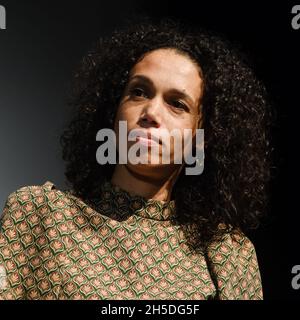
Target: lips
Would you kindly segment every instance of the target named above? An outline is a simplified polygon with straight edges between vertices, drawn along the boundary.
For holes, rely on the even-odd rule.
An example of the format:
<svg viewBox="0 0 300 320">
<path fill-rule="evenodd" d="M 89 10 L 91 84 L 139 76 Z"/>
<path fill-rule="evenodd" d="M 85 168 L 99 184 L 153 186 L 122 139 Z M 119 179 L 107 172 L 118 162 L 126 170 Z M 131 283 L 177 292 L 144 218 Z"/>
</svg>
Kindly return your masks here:
<svg viewBox="0 0 300 320">
<path fill-rule="evenodd" d="M 145 138 L 138 136 L 137 139 L 138 142 L 144 145 L 149 146 L 157 145 L 158 143 L 152 139 Z"/>
<path fill-rule="evenodd" d="M 162 142 L 160 138 L 156 136 L 152 133 L 150 132 L 140 131 L 136 131 L 137 135 L 137 141 L 138 141 L 143 144 L 150 145 L 162 144 Z"/>
</svg>

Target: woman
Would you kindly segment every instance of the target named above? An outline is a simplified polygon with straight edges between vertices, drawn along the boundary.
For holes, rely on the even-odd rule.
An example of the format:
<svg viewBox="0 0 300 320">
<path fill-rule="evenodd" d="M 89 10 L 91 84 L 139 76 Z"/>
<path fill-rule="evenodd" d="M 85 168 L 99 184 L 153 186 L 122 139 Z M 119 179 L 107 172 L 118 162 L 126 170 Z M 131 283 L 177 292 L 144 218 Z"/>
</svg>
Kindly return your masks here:
<svg viewBox="0 0 300 320">
<path fill-rule="evenodd" d="M 269 111 L 264 88 L 242 57 L 227 42 L 212 34 L 199 30 L 193 30 L 168 20 L 157 23 L 147 21 L 113 33 L 111 37 L 101 39 L 83 60 L 80 69 L 75 75 L 75 89 L 71 104 L 75 109 L 75 115 L 62 136 L 63 157 L 66 162 L 66 176 L 70 184 L 70 190 L 60 191 L 50 181 L 42 185 L 21 188 L 9 196 L 2 217 L 0 239 L 2 278 L 0 298 L 8 299 L 262 299 L 261 279 L 254 246 L 243 232 L 258 225 L 258 218 L 265 212 L 269 174 Z M 173 141 L 170 146 L 170 164 L 162 163 L 163 141 L 156 135 L 162 128 L 168 132 L 176 129 L 181 133 L 190 129 L 192 133 L 192 149 L 195 149 L 196 129 L 204 129 L 205 168 L 202 174 L 186 175 L 186 162 L 178 164 L 175 160 L 178 149 Z M 134 129 L 141 133 L 137 141 L 128 141 L 126 152 L 135 145 L 145 146 L 148 161 L 152 144 L 158 147 L 157 162 L 139 163 L 120 163 L 119 126 L 122 120 L 126 122 L 128 135 Z M 96 140 L 97 132 L 103 128 L 113 129 L 117 136 L 118 160 L 116 164 L 107 163 L 100 165 L 96 156 L 100 143 Z"/>
</svg>

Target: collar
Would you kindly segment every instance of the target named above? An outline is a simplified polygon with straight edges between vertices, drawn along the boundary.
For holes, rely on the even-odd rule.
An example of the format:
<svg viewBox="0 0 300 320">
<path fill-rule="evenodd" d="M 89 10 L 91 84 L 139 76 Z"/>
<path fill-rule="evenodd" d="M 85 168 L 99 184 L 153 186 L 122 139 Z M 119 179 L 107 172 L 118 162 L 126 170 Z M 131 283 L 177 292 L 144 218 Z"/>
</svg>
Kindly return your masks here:
<svg viewBox="0 0 300 320">
<path fill-rule="evenodd" d="M 93 201 L 98 211 L 113 218 L 125 218 L 132 215 L 136 215 L 144 218 L 163 221 L 174 219 L 176 215 L 175 204 L 175 200 L 167 201 L 162 201 L 151 199 L 147 199 L 139 195 L 135 195 L 126 191 L 109 181 L 105 181 L 101 186 L 100 191 L 100 195 L 99 200 Z"/>
</svg>

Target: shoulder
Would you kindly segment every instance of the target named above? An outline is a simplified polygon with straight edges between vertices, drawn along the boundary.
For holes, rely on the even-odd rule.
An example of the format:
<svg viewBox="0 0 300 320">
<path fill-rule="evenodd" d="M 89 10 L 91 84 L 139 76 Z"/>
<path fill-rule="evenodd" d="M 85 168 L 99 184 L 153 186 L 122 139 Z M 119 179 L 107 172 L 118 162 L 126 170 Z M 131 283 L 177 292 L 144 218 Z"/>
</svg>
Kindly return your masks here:
<svg viewBox="0 0 300 320">
<path fill-rule="evenodd" d="M 225 234 L 222 239 L 211 244 L 208 250 L 207 255 L 213 277 L 219 290 L 219 294 L 222 299 L 262 299 L 262 290 L 260 272 L 257 259 L 255 247 L 251 240 L 244 234 L 238 231 L 236 231 Z"/>
<path fill-rule="evenodd" d="M 255 255 L 255 249 L 254 245 L 250 239 L 246 235 L 239 231 L 234 231 L 227 233 L 219 240 L 214 242 L 209 246 L 208 255 L 212 257 L 215 256 L 217 261 L 221 261 L 220 262 L 230 255 L 234 255 L 236 258 L 243 257 L 247 260 Z"/>
<path fill-rule="evenodd" d="M 50 192 L 57 190 L 55 186 L 52 182 L 48 181 L 41 185 L 25 186 L 20 188 L 13 192 L 9 195 L 6 202 L 6 206 L 12 207 L 25 204 L 26 203 L 33 201 L 37 201 L 39 200 Z"/>
<path fill-rule="evenodd" d="M 1 216 L 1 227 L 7 224 L 18 224 L 25 220 L 32 219 L 34 224 L 34 220 L 46 215 L 58 208 L 62 208 L 66 206 L 70 205 L 70 200 L 65 193 L 57 189 L 55 185 L 50 181 L 46 181 L 44 184 L 40 185 L 25 186 L 18 189 L 10 194 L 7 199 Z"/>
<path fill-rule="evenodd" d="M 0 222 L 0 268 L 5 276 L 5 282 L 0 283 L 0 299 L 22 299 L 30 297 L 41 297 L 45 292 L 37 286 L 33 287 L 23 279 L 37 279 L 36 270 L 45 274 L 50 274 L 55 273 L 58 267 L 55 260 L 51 254 L 49 256 L 49 248 L 58 248 L 52 244 L 59 239 L 55 227 L 58 222 L 63 220 L 62 210 L 56 210 L 59 206 L 63 207 L 66 203 L 64 193 L 56 189 L 53 183 L 47 181 L 42 185 L 22 187 L 9 195 L 6 202 Z M 51 283 L 54 289 L 53 294 L 57 297 L 59 290 L 59 286 Z M 47 257 L 42 257 L 43 249 L 47 253 Z M 48 262 L 56 267 L 48 269 Z M 50 290 L 48 295 L 52 294 Z M 59 278 L 58 274 L 55 278 Z"/>
</svg>

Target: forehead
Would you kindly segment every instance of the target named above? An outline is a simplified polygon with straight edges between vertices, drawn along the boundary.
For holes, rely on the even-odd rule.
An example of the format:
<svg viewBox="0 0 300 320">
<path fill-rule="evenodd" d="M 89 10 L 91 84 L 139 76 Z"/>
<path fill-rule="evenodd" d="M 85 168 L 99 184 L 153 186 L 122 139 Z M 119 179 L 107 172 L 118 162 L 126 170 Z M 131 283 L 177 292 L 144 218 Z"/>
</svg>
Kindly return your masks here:
<svg viewBox="0 0 300 320">
<path fill-rule="evenodd" d="M 131 72 L 131 76 L 139 74 L 149 77 L 155 83 L 160 86 L 174 88 L 186 91 L 190 91 L 195 95 L 201 89 L 202 81 L 200 74 L 200 67 L 187 56 L 177 52 L 173 49 L 159 49 L 148 53 L 134 66 Z"/>
</svg>

